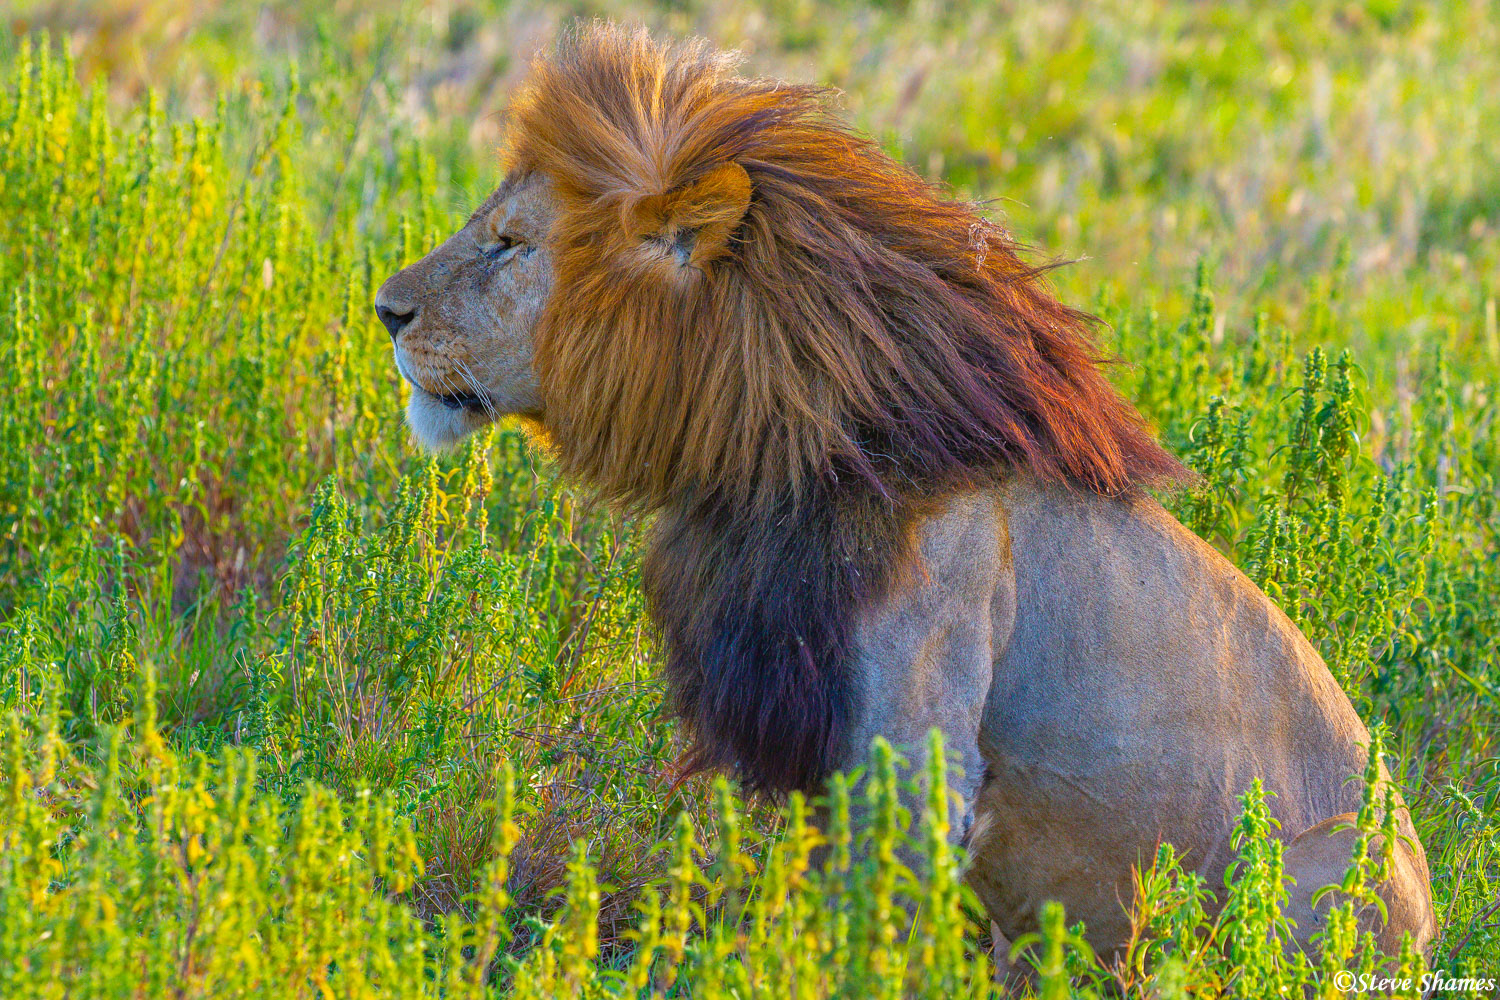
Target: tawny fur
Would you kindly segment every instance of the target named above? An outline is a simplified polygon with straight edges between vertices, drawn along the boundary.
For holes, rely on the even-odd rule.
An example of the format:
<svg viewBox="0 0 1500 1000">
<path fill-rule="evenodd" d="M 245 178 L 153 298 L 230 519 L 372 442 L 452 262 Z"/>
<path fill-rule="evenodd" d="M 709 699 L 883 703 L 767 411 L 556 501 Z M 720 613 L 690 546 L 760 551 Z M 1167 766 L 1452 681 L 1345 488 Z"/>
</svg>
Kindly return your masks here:
<svg viewBox="0 0 1500 1000">
<path fill-rule="evenodd" d="M 564 468 L 611 500 L 645 511 L 704 494 L 769 505 L 832 475 L 857 476 L 878 493 L 899 495 L 935 485 L 944 489 L 1012 464 L 1109 494 L 1181 473 L 1100 373 L 1084 315 L 1057 303 L 1005 233 L 964 204 L 950 200 L 835 117 L 818 88 L 734 76 L 729 59 L 701 44 L 664 47 L 640 32 L 594 28 L 570 38 L 556 55 L 538 60 L 511 108 L 505 161 L 513 172 L 541 172 L 551 180 L 562 210 L 553 232 L 558 294 L 537 330 L 537 364 L 547 398 L 547 425 Z M 664 250 L 682 229 L 698 229 L 688 267 Z"/>
<path fill-rule="evenodd" d="M 763 791 L 814 790 L 847 755 L 850 727 L 867 693 L 852 669 L 852 621 L 884 596 L 899 572 L 911 526 L 934 498 L 991 483 L 1011 467 L 1111 496 L 1182 473 L 1100 372 L 1087 317 L 1058 303 L 1003 232 L 894 161 L 835 117 L 817 88 L 736 77 L 727 58 L 701 44 L 662 46 L 640 32 L 595 27 L 568 38 L 556 54 L 539 60 L 511 106 L 506 161 L 512 175 L 545 175 L 560 206 L 551 234 L 556 290 L 536 329 L 535 354 L 549 439 L 565 471 L 620 507 L 659 515 L 643 583 L 667 645 L 669 691 L 693 741 L 692 766 L 729 768 Z"/>
</svg>

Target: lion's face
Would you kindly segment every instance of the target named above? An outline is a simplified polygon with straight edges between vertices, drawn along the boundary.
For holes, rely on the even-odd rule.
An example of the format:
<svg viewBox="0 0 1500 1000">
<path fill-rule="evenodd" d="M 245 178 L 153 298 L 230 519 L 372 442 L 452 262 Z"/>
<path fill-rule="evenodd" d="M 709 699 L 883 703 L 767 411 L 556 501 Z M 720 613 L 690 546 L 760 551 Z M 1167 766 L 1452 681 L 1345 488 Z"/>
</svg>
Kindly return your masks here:
<svg viewBox="0 0 1500 1000">
<path fill-rule="evenodd" d="M 411 386 L 406 418 L 415 437 L 429 448 L 445 448 L 505 413 L 541 417 L 542 399 L 533 365 L 534 332 L 552 290 L 554 271 L 547 238 L 557 208 L 551 185 L 543 175 L 534 174 L 496 191 L 463 228 L 422 259 L 387 279 L 375 298 L 375 310 L 392 335 L 397 368 Z"/>
</svg>

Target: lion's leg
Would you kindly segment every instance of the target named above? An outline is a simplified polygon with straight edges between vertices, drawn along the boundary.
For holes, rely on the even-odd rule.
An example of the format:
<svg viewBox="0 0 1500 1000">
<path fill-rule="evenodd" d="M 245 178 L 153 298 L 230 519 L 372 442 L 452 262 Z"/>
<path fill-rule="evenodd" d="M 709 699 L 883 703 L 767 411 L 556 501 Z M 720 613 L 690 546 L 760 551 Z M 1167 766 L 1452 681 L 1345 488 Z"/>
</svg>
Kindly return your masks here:
<svg viewBox="0 0 1500 1000">
<path fill-rule="evenodd" d="M 991 956 L 994 967 L 993 977 L 994 983 L 1011 986 L 1018 977 L 1010 959 L 1012 943 L 1003 933 L 996 922 L 990 921 L 991 939 Z"/>
<path fill-rule="evenodd" d="M 953 501 L 947 512 L 923 524 L 919 536 L 919 558 L 908 577 L 865 622 L 858 635 L 860 672 L 864 681 L 864 712 L 851 734 L 851 752 L 864 764 L 873 738 L 884 737 L 906 761 L 899 776 L 913 786 L 902 788 L 902 805 L 910 815 L 910 839 L 920 844 L 921 822 L 927 798 L 929 732 L 942 732 L 947 760 L 949 839 L 954 845 L 966 842 L 975 822 L 976 799 L 987 770 L 979 748 L 979 734 L 994 673 L 993 648 L 1004 641 L 992 610 L 997 590 L 1010 587 L 1008 550 L 998 509 L 991 497 L 978 494 Z"/>
<path fill-rule="evenodd" d="M 993 497 L 977 494 L 952 500 L 947 510 L 921 525 L 916 560 L 902 583 L 863 622 L 857 634 L 858 660 L 864 691 L 862 715 L 850 734 L 850 767 L 866 764 L 872 739 L 883 736 L 903 757 L 901 803 L 910 818 L 909 840 L 920 848 L 927 791 L 929 732 L 937 728 L 944 736 L 950 844 L 966 843 L 975 827 L 978 792 L 987 772 L 979 746 L 979 734 L 994 673 L 993 650 L 1007 640 L 1010 618 L 997 619 L 994 609 L 997 592 L 1010 594 L 1013 587 L 1004 523 Z M 927 871 L 919 850 L 909 846 L 901 852 L 901 860 L 921 878 Z M 865 802 L 864 788 L 853 790 L 856 808 Z M 856 811 L 856 826 L 867 820 Z"/>
<path fill-rule="evenodd" d="M 897 753 L 898 804 L 910 823 L 903 833 L 905 842 L 897 848 L 897 858 L 920 878 L 926 874 L 927 866 L 922 854 L 924 839 L 923 823 L 929 800 L 926 732 L 935 727 L 943 732 L 947 761 L 946 772 L 948 815 L 948 841 L 951 847 L 967 847 L 976 828 L 976 805 L 984 771 L 975 740 L 934 721 L 919 741 L 912 733 L 874 731 L 863 745 L 868 748 L 877 736 L 885 738 Z M 857 845 L 872 819 L 868 813 L 868 784 L 862 782 L 851 790 L 851 813 Z M 815 822 L 826 830 L 827 808 L 821 805 L 814 813 Z M 815 859 L 820 865 L 824 855 L 821 849 Z M 866 766 L 866 781 L 870 771 Z"/>
<path fill-rule="evenodd" d="M 1346 813 L 1325 820 L 1299 834 L 1287 846 L 1284 853 L 1285 870 L 1296 882 L 1290 886 L 1286 914 L 1295 922 L 1298 945 L 1308 952 L 1312 937 L 1325 928 L 1329 909 L 1345 897 L 1336 891 L 1325 894 L 1314 906 L 1313 896 L 1325 886 L 1341 884 L 1352 857 L 1358 834 L 1352 827 L 1356 814 Z M 1378 907 L 1367 904 L 1359 914 L 1360 929 L 1373 931 L 1382 950 L 1391 956 L 1398 953 L 1403 935 L 1409 932 L 1417 949 L 1426 950 L 1435 934 L 1435 918 L 1432 910 L 1425 861 L 1404 838 L 1398 837 L 1393 854 L 1391 876 L 1375 888 L 1386 907 L 1388 919 L 1382 920 Z M 1376 858 L 1384 851 L 1383 837 L 1374 837 L 1369 851 Z"/>
</svg>

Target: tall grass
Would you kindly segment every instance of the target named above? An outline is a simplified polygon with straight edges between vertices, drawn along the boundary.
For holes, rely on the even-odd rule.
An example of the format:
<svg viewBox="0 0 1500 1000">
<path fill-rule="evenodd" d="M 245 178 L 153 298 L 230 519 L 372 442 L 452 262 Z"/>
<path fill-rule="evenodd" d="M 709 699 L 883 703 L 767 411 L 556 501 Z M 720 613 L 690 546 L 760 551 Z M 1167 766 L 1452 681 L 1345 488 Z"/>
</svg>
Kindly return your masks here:
<svg viewBox="0 0 1500 1000">
<path fill-rule="evenodd" d="M 400 92 L 381 20 L 345 36 L 321 26 L 296 69 L 263 52 L 256 64 L 232 45 L 181 48 L 183 80 L 199 71 L 224 85 L 208 100 L 78 83 L 70 46 L 41 34 L 17 39 L 0 57 L 0 995 L 984 996 L 993 987 L 984 927 L 959 882 L 945 839 L 945 802 L 910 825 L 914 855 L 896 851 L 909 825 L 895 813 L 891 751 L 879 748 L 864 785 L 835 785 L 829 845 L 807 830 L 807 804 L 741 806 L 724 783 L 677 782 L 636 583 L 635 532 L 556 484 L 550 466 L 515 427 L 502 426 L 437 460 L 416 454 L 399 423 L 400 387 L 369 301 L 383 275 L 416 258 L 469 208 L 451 195 L 489 181 L 458 137 L 382 130 L 374 142 L 367 107 Z M 1111 288 L 1088 301 L 1110 324 L 1116 377 L 1202 483 L 1169 501 L 1176 515 L 1242 566 L 1317 645 L 1365 718 L 1385 732 L 1383 753 L 1410 805 L 1432 866 L 1441 937 L 1428 965 L 1454 978 L 1500 976 L 1500 765 L 1497 765 L 1497 347 L 1493 287 L 1477 264 L 1499 259 L 1482 179 L 1488 151 L 1457 135 L 1451 181 L 1423 180 L 1426 205 L 1452 194 L 1471 207 L 1432 219 L 1425 252 L 1383 271 L 1356 238 L 1381 226 L 1356 217 L 1325 255 L 1282 257 L 1249 281 L 1227 243 L 1207 258 L 1234 258 L 1217 288 L 1209 267 L 1178 289 Z M 1279 858 L 1263 801 L 1246 799 L 1240 858 L 1223 914 L 1209 918 L 1203 887 L 1167 846 L 1139 873 L 1137 936 L 1117 960 L 1092 957 L 1055 907 L 1019 965 L 1034 968 L 1022 991 L 1133 996 L 1334 994 L 1334 972 L 1424 967 L 1416 955 L 1380 960 L 1356 931 L 1352 909 L 1330 921 L 1323 950 L 1304 959 L 1284 953 Z M 975 115 L 1002 114 L 999 93 L 1041 102 L 1042 66 L 1019 55 L 1023 83 L 946 69 L 902 141 L 917 164 L 965 185 L 1050 183 L 1018 166 L 964 168 L 960 148 L 984 149 L 998 123 L 942 118 L 952 93 L 975 93 Z M 1202 205 L 1195 164 L 1243 126 L 1221 122 L 1205 138 L 1186 128 L 1207 93 L 1192 75 L 1157 78 L 1183 111 L 1154 127 L 1165 174 L 1148 184 L 1127 144 L 1118 189 L 1081 200 L 1077 235 L 1127 218 L 1136 201 Z M 1350 98 L 1355 54 L 1375 44 L 1397 72 L 1433 49 L 1430 33 L 1473 26 L 1474 14 L 1425 8 L 1417 24 L 1360 23 L 1331 35 L 1337 99 Z M 798 6 L 764 23 L 765 56 L 791 66 L 814 54 L 850 80 L 882 94 L 886 79 Z M 1111 80 L 1106 17 L 1086 35 L 1023 17 L 1014 31 L 1075 39 L 1046 65 L 1080 107 Z M 1213 66 L 1227 88 L 1256 92 L 1230 60 L 1193 64 L 1213 38 L 1250 44 L 1260 26 L 1247 12 L 1182 25 L 1185 65 Z M 1079 110 L 1080 147 L 1050 146 L 1028 132 L 993 153 L 1064 163 L 1097 135 L 1094 111 Z M 1372 218 L 1399 204 L 1406 161 L 1350 175 L 1367 180 Z M 918 30 L 884 8 L 858 8 L 870 29 L 899 44 Z M 873 795 L 870 828 L 850 828 L 848 796 Z M 1460 102 L 1413 121 L 1435 128 L 1464 115 Z M 1355 864 L 1346 887 L 1356 900 L 1378 873 Z M 1499 102 L 1473 97 L 1470 120 L 1490 121 Z"/>
</svg>

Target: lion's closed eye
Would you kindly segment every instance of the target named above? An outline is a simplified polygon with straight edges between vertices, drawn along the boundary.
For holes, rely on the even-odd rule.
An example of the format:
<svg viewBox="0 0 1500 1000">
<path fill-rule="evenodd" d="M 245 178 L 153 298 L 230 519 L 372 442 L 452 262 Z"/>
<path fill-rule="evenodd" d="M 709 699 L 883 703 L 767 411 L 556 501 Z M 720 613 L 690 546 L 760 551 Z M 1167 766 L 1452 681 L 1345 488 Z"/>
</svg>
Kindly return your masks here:
<svg viewBox="0 0 1500 1000">
<path fill-rule="evenodd" d="M 491 239 L 480 242 L 478 248 L 479 255 L 489 260 L 502 261 L 511 259 L 519 251 L 525 247 L 525 242 L 518 237 L 504 234 L 500 234 Z"/>
</svg>

